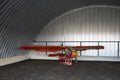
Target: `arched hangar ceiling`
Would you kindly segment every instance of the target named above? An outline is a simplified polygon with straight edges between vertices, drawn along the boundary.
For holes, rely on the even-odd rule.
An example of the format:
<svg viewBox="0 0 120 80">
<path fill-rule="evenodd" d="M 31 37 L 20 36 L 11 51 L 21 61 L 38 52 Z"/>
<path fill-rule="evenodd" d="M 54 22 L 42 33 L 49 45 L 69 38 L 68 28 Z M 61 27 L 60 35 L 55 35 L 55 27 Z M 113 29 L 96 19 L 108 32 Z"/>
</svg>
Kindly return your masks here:
<svg viewBox="0 0 120 80">
<path fill-rule="evenodd" d="M 1 58 L 5 58 L 13 56 L 23 55 L 24 53 L 25 52 L 21 53 L 21 51 L 16 50 L 17 47 L 24 44 L 31 44 L 34 39 L 43 28 L 46 25 L 55 18 L 66 12 L 74 9 L 79 8 L 86 6 L 95 5 L 109 5 L 120 6 L 120 4 L 119 0 L 0 0 L 0 56 Z"/>
</svg>

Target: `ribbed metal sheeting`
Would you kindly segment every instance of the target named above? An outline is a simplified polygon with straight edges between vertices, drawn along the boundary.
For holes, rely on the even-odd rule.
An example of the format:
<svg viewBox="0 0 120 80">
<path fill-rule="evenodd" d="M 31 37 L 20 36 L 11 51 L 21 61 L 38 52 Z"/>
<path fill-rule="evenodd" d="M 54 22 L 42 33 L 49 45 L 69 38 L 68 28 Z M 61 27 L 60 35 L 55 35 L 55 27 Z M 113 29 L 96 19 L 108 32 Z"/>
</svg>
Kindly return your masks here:
<svg viewBox="0 0 120 80">
<path fill-rule="evenodd" d="M 81 55 L 84 56 L 106 56 L 119 57 L 119 46 L 120 46 L 118 41 L 120 41 L 120 9 L 119 7 L 102 5 L 97 5 L 95 6 L 89 6 L 77 9 L 71 11 L 66 13 L 52 21 L 51 23 L 46 26 L 37 38 L 36 40 L 39 41 L 45 41 L 47 42 L 47 46 L 48 45 L 60 45 L 60 42 L 53 42 L 56 41 L 63 41 L 64 43 L 62 44 L 69 46 L 79 46 L 80 44 L 80 42 L 75 42 L 77 41 L 81 41 L 81 45 L 85 46 L 98 45 L 102 45 L 106 48 L 104 50 L 100 50 L 99 52 L 99 54 L 97 50 L 95 51 L 93 50 L 89 51 L 89 50 L 84 52 L 84 50 Z M 42 45 L 41 44 L 41 42 L 39 44 L 39 42 L 34 44 L 36 44 Z M 45 46 L 46 44 L 45 42 L 44 42 L 43 42 Z M 102 41 L 100 42 L 95 42 L 97 41 Z M 89 41 L 87 42 L 83 42 L 85 41 Z M 89 42 L 90 41 L 94 41 L 93 42 Z M 71 41 L 73 42 L 68 42 Z M 65 40 L 66 42 L 64 42 Z M 38 54 L 37 52 L 36 54 Z M 42 55 L 41 53 L 40 55 Z M 50 41 L 52 42 L 49 42 Z M 34 53 L 35 55 L 35 52 Z"/>
<path fill-rule="evenodd" d="M 78 9 L 76 9 L 64 14 L 61 16 L 57 18 L 45 27 L 36 40 L 41 41 L 119 41 L 120 39 L 120 9 L 119 7 L 100 5 L 96 6 L 91 6 Z"/>
<path fill-rule="evenodd" d="M 33 38 L 33 35 L 29 36 L 31 37 L 25 35 L 30 32 L 26 31 L 24 31 L 25 24 L 23 25 L 24 22 L 21 22 L 24 20 L 23 16 L 23 12 L 24 12 L 26 8 L 30 7 L 30 6 L 33 2 L 29 0 L 19 1 L 21 0 L 2 0 L 0 6 L 0 59 L 5 58 L 14 57 L 12 56 L 27 55 L 25 54 L 29 51 L 23 51 L 18 49 L 19 46 L 25 43 L 29 43 L 31 42 L 30 39 Z"/>
<path fill-rule="evenodd" d="M 62 13 L 64 13 L 63 12 L 75 7 L 80 7 L 77 5 L 71 6 L 71 3 L 73 2 L 70 2 L 68 7 L 66 7 L 66 2 L 67 4 L 69 0 L 57 0 L 59 1 L 53 0 L 0 0 L 0 59 L 5 58 L 13 57 L 14 56 L 24 55 L 29 52 L 28 51 L 24 51 L 17 49 L 19 46 L 27 44 L 32 44 L 32 43 L 34 39 L 46 24 L 54 18 Z M 76 3 L 75 1 L 74 5 Z"/>
<path fill-rule="evenodd" d="M 32 43 L 34 39 L 42 29 L 44 26 L 48 24 L 51 20 L 65 12 L 69 11 L 70 10 L 78 8 L 89 5 L 103 4 L 118 5 L 118 6 L 120 5 L 119 0 L 0 0 L 0 59 L 3 58 L 8 58 L 14 56 L 24 55 L 28 51 L 24 51 L 16 49 L 17 48 L 21 45 L 30 44 Z"/>
</svg>

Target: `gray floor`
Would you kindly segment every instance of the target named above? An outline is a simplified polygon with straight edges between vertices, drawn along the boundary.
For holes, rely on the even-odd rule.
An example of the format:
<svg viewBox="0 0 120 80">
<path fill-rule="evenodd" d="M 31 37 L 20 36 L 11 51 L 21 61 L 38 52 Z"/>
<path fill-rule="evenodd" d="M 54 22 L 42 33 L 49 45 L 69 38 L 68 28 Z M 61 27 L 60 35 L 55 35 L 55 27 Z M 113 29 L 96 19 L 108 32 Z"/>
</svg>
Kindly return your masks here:
<svg viewBox="0 0 120 80">
<path fill-rule="evenodd" d="M 120 80 L 120 63 L 116 62 L 92 62 L 82 61 L 78 62 L 78 64 L 73 63 L 73 65 L 71 66 L 61 65 L 60 66 L 59 61 L 36 60 L 28 60 L 24 61 L 17 63 L 1 67 L 0 68 L 0 80 Z"/>
</svg>

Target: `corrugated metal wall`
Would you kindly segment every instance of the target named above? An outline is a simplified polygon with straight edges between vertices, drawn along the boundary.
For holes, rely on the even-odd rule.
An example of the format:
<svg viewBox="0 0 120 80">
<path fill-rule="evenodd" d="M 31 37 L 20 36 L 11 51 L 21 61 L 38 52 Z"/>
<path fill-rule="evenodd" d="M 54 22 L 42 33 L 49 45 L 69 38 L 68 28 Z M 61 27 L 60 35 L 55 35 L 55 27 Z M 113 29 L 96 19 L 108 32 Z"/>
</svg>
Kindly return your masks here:
<svg viewBox="0 0 120 80">
<path fill-rule="evenodd" d="M 32 44 L 33 41 L 38 34 L 44 27 L 46 25 L 52 20 L 56 17 L 57 17 L 63 13 L 73 9 L 80 8 L 84 6 L 90 5 L 103 4 L 114 5 L 119 6 L 120 4 L 118 0 L 80 0 L 42 0 L 0 0 L 0 59 L 9 58 L 19 56 L 26 55 L 28 51 L 15 49 L 22 45 L 28 44 Z M 65 32 L 67 31 L 64 31 L 70 27 L 65 27 L 65 29 L 64 28 L 65 23 L 63 17 L 61 17 L 59 23 L 57 23 L 55 20 L 54 24 L 56 22 L 56 26 L 60 26 L 58 27 L 60 28 L 56 27 L 59 33 L 61 33 L 62 30 L 63 32 L 63 34 L 59 34 L 60 37 L 56 37 L 63 40 L 67 40 L 67 37 L 61 38 Z M 50 29 L 47 29 L 50 31 L 46 32 L 49 34 L 50 33 L 52 34 L 57 32 L 55 32 L 51 33 Z M 53 28 L 53 30 L 55 26 L 54 26 L 50 28 Z M 74 13 L 70 14 L 73 15 L 73 14 Z M 74 29 L 73 33 L 75 31 Z M 47 34 L 46 38 L 48 36 Z M 45 33 L 44 35 L 46 35 Z M 66 34 L 65 36 L 67 36 Z M 74 37 L 73 39 L 75 39 Z M 55 38 L 54 40 L 56 40 Z M 43 41 L 43 38 L 42 39 Z"/>
<path fill-rule="evenodd" d="M 24 55 L 28 54 L 28 51 L 24 51 L 20 50 L 22 51 L 18 50 L 18 48 L 19 46 L 24 44 L 24 43 L 28 44 L 26 43 L 31 43 L 31 41 L 29 39 L 33 38 L 33 35 L 29 36 L 31 37 L 25 35 L 29 33 L 29 31 L 24 31 L 25 28 L 23 27 L 25 27 L 24 24 L 25 26 L 24 22 L 20 22 L 24 20 L 23 14 L 26 8 L 30 7 L 31 3 L 33 3 L 32 1 L 28 0 L 23 1 L 15 0 L 3 0 L 2 2 L 1 0 L 0 9 L 0 59 L 8 58 L 16 56 Z"/>
<path fill-rule="evenodd" d="M 94 51 L 94 50 L 82 52 L 81 56 L 104 56 L 115 57 L 119 57 L 118 49 L 120 45 L 117 45 L 120 43 L 116 42 L 113 42 L 113 41 L 118 41 L 120 41 L 120 8 L 113 6 L 109 6 L 97 5 L 95 6 L 90 6 L 77 9 L 71 11 L 66 13 L 59 17 L 54 20 L 44 28 L 37 38 L 36 40 L 39 41 L 62 41 L 65 43 L 62 44 L 70 46 L 75 45 L 80 45 L 80 42 L 73 42 L 75 41 L 107 41 L 109 42 L 104 42 L 82 42 L 81 45 L 101 45 L 105 46 L 105 48 L 104 50 L 100 50 L 98 55 L 98 51 Z M 47 42 L 47 45 L 59 45 L 59 42 L 55 43 L 56 42 Z M 74 41 L 70 43 L 68 42 L 68 44 L 66 43 L 68 41 Z M 40 44 L 38 45 L 42 44 L 38 42 L 34 44 Z M 40 53 L 36 53 L 36 54 L 41 55 Z M 110 43 L 109 41 L 112 41 Z M 44 45 L 46 45 L 45 42 Z"/>
<path fill-rule="evenodd" d="M 119 41 L 120 39 L 120 35 L 119 37 L 120 31 L 120 8 L 116 7 L 108 6 L 102 6 L 98 5 L 100 6 L 94 6 L 86 7 L 78 9 L 76 9 L 64 14 L 58 18 L 53 21 L 45 27 L 36 40 L 41 41 Z"/>
</svg>

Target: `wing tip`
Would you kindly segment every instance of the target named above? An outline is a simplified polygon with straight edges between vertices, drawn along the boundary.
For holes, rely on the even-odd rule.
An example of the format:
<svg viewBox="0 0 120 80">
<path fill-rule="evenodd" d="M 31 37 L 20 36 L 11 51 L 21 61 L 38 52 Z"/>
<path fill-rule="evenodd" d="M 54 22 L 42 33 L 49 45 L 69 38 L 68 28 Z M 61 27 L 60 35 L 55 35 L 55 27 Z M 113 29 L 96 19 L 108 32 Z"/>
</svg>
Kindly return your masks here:
<svg viewBox="0 0 120 80">
<path fill-rule="evenodd" d="M 29 47 L 27 46 L 20 46 L 19 49 L 27 49 Z"/>
</svg>

